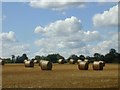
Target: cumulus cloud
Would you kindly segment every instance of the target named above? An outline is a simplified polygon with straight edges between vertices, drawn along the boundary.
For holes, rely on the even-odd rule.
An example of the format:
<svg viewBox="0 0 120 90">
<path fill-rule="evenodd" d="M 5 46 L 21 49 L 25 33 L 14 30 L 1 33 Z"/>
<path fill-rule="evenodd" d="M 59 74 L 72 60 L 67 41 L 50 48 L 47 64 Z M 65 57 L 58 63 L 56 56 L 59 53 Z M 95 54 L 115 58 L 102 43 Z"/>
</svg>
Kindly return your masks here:
<svg viewBox="0 0 120 90">
<path fill-rule="evenodd" d="M 58 20 L 54 22 L 49 24 L 49 25 L 44 27 L 38 26 L 35 28 L 34 32 L 36 33 L 40 33 L 49 38 L 49 37 L 53 39 L 54 37 L 58 40 L 60 41 L 59 38 L 63 39 L 61 40 L 66 42 L 68 41 L 71 42 L 73 41 L 77 41 L 76 42 L 80 40 L 81 41 L 92 41 L 96 39 L 99 39 L 100 37 L 99 32 L 97 31 L 86 31 L 86 32 L 82 30 L 82 25 L 81 20 L 73 16 L 69 18 L 67 18 L 64 20 Z M 40 39 L 44 41 L 47 39 L 44 40 L 44 38 Z M 50 40 L 45 41 L 47 42 Z"/>
<path fill-rule="evenodd" d="M 8 31 L 10 32 L 4 32 L 0 33 L 0 40 L 5 41 L 16 41 L 15 34 L 13 31 Z"/>
<path fill-rule="evenodd" d="M 91 46 L 91 50 L 90 51 L 94 52 L 92 53 L 97 52 L 103 54 L 104 54 L 108 53 L 111 48 L 113 48 L 117 50 L 118 52 L 118 33 L 113 33 L 113 34 L 109 36 L 108 35 L 109 39 L 104 40 L 101 42 L 100 42 L 95 46 Z"/>
<path fill-rule="evenodd" d="M 46 33 L 46 35 L 59 36 L 67 36 L 73 33 L 79 32 L 82 28 L 81 20 L 77 19 L 77 18 L 73 16 L 69 18 L 67 18 L 64 20 L 59 20 L 55 22 L 50 24 L 44 28 L 44 30 Z"/>
<path fill-rule="evenodd" d="M 2 55 L 0 57 L 11 57 L 11 55 L 17 55 L 15 56 L 20 55 L 22 55 L 24 53 L 28 54 L 30 52 L 29 47 L 30 49 L 30 45 L 29 44 L 17 43 L 2 43 Z"/>
<path fill-rule="evenodd" d="M 96 31 L 94 30 L 94 31 L 84 31 L 84 30 L 82 30 L 82 23 L 81 20 L 73 16 L 69 18 L 67 18 L 63 20 L 58 20 L 49 24 L 50 24 L 44 27 L 42 27 L 42 29 L 41 29 L 41 26 L 37 26 L 34 31 L 36 33 L 39 35 L 40 34 L 41 35 L 42 34 L 43 37 L 40 37 L 39 39 L 35 40 L 35 42 L 34 42 L 36 46 L 38 46 L 41 49 L 34 54 L 38 54 L 39 53 L 39 54 L 43 54 L 44 53 L 45 55 L 48 54 L 48 51 L 50 54 L 52 51 L 53 53 L 60 53 L 61 55 L 64 55 L 64 54 L 66 52 L 66 53 L 69 53 L 69 55 L 72 54 L 73 52 L 79 53 L 81 51 L 80 49 L 84 48 L 86 46 L 86 42 L 94 42 L 95 41 L 101 40 L 101 37 L 98 31 Z M 39 30 L 37 30 L 38 28 Z M 40 30 L 39 27 L 40 27 Z M 35 31 L 38 31 L 38 32 Z M 85 52 L 85 51 L 84 52 Z"/>
<path fill-rule="evenodd" d="M 59 20 L 55 22 L 51 23 L 47 26 L 43 28 L 44 27 L 38 26 L 36 27 L 34 31 L 36 33 L 45 33 L 47 35 L 56 36 L 54 35 L 61 36 L 66 36 L 72 33 L 74 33 L 80 31 L 82 27 L 81 22 L 80 20 L 73 16 L 69 18 L 67 18 L 64 20 Z"/>
<path fill-rule="evenodd" d="M 7 32 L 1 32 L 0 35 L 0 39 L 2 42 L 0 44 L 1 48 L 0 49 L 0 57 L 6 57 L 4 58 L 9 57 L 11 57 L 11 55 L 20 55 L 24 53 L 28 53 L 27 54 L 29 53 L 29 49 L 30 45 L 29 44 L 25 44 L 23 43 L 17 42 L 15 35 L 15 32 L 11 31 Z"/>
<path fill-rule="evenodd" d="M 92 3 L 92 1 L 95 2 L 119 2 L 119 0 L 90 0 Z"/>
<path fill-rule="evenodd" d="M 41 26 L 37 26 L 35 29 L 34 33 L 43 33 L 44 31 L 42 27 Z"/>
<path fill-rule="evenodd" d="M 117 5 L 113 7 L 108 10 L 103 12 L 104 13 L 99 13 L 94 16 L 93 18 L 93 22 L 94 26 L 98 27 L 102 27 L 113 26 L 117 26 L 118 24 L 118 5 Z"/>
<path fill-rule="evenodd" d="M 30 2 L 30 6 L 36 8 L 50 9 L 55 10 L 62 10 L 67 9 L 71 7 L 84 7 L 84 3 L 82 2 L 85 0 L 65 0 L 61 1 L 63 0 L 59 0 L 53 1 L 55 0 L 48 0 L 50 1 L 46 0 L 31 0 Z"/>
<path fill-rule="evenodd" d="M 99 40 L 101 39 L 101 36 L 99 32 L 97 31 L 86 31 L 88 32 L 84 32 L 84 41 L 88 41 L 86 42 Z"/>
</svg>

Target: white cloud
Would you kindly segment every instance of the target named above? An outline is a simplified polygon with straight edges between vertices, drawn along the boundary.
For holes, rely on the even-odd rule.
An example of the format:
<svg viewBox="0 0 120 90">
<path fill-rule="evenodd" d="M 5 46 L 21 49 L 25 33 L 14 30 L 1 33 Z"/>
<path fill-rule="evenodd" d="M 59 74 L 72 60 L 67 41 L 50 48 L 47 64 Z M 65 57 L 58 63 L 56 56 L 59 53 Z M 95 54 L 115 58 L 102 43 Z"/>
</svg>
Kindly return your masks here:
<svg viewBox="0 0 120 90">
<path fill-rule="evenodd" d="M 103 54 L 104 54 L 108 53 L 111 48 L 113 48 L 117 50 L 118 52 L 118 33 L 112 33 L 109 37 L 108 35 L 109 39 L 106 39 L 100 42 L 95 45 L 90 45 L 86 46 L 86 50 L 89 50 L 90 51 L 92 55 L 96 52 Z"/>
<path fill-rule="evenodd" d="M 81 21 L 75 17 L 73 15 L 71 18 L 67 18 L 64 20 L 59 20 L 55 22 L 50 24 L 47 26 L 43 28 L 44 27 L 38 26 L 36 27 L 34 32 L 37 33 L 45 33 L 47 35 L 56 36 L 54 35 L 59 36 L 66 36 L 72 33 L 74 33 L 80 31 L 82 26 L 81 25 Z"/>
<path fill-rule="evenodd" d="M 90 41 L 94 41 L 102 39 L 101 38 L 101 36 L 99 32 L 97 31 L 86 31 L 88 32 L 84 32 L 84 41 L 88 41 L 89 42 Z"/>
<path fill-rule="evenodd" d="M 104 2 L 119 2 L 119 0 L 90 0 L 93 1 Z"/>
<path fill-rule="evenodd" d="M 38 26 L 35 28 L 34 32 L 36 33 L 40 33 L 42 34 L 49 39 L 49 37 L 53 39 L 55 38 L 60 41 L 68 42 L 68 41 L 70 42 L 75 41 L 73 42 L 84 41 L 91 41 L 100 39 L 100 36 L 98 31 L 86 31 L 86 32 L 82 30 L 82 27 L 81 20 L 73 16 L 69 18 L 67 18 L 64 20 L 59 20 L 49 24 L 49 25 L 44 27 Z M 40 39 L 44 41 L 46 40 L 46 38 L 44 39 L 45 38 Z M 49 40 L 46 41 L 47 43 Z M 39 42 L 41 43 L 42 42 L 38 41 Z"/>
<path fill-rule="evenodd" d="M 93 18 L 93 22 L 94 26 L 98 27 L 102 27 L 106 26 L 104 27 L 113 26 L 117 26 L 118 24 L 118 5 L 117 5 L 113 7 L 108 10 L 103 12 L 104 13 L 99 13 L 94 16 Z"/>
<path fill-rule="evenodd" d="M 53 53 L 60 53 L 61 55 L 65 55 L 65 51 L 67 53 L 66 56 L 67 56 L 73 53 L 73 52 L 75 53 L 79 53 L 83 47 L 84 48 L 86 46 L 86 42 L 92 42 L 96 41 L 101 40 L 101 37 L 98 31 L 86 31 L 82 30 L 82 27 L 81 20 L 73 16 L 69 18 L 67 18 L 64 20 L 58 20 L 54 22 L 53 22 L 39 30 L 38 31 L 40 32 L 37 32 L 39 34 L 40 33 L 40 36 L 44 36 L 36 40 L 35 41 L 34 43 L 41 49 L 34 54 L 39 54 L 39 55 L 43 54 L 46 55 L 52 52 Z M 42 26 L 37 26 L 34 31 L 36 34 L 36 28 L 38 28 Z M 85 50 L 84 51 L 85 53 Z"/>
<path fill-rule="evenodd" d="M 119 0 L 69 0 L 69 2 L 119 2 Z M 0 0 L 0 1 L 5 2 L 22 2 L 26 3 L 32 1 L 42 1 L 40 0 Z M 54 2 L 59 0 L 45 0 L 43 1 L 50 2 Z M 61 2 L 66 2 L 68 0 L 61 0 Z"/>
<path fill-rule="evenodd" d="M 46 26 L 45 29 L 46 33 L 50 34 L 51 32 L 51 35 L 64 36 L 68 36 L 70 34 L 75 33 L 81 30 L 82 26 L 81 25 L 81 21 L 75 17 L 72 16 L 71 18 L 67 18 L 64 20 L 59 20 L 55 22 L 50 24 L 47 28 Z"/>
<path fill-rule="evenodd" d="M 108 2 L 106 3 L 111 2 L 119 2 L 119 0 L 88 0 L 90 1 L 86 0 L 30 0 L 30 1 L 29 5 L 34 8 L 50 9 L 53 10 L 58 11 L 65 10 L 71 8 L 82 8 L 86 7 L 85 3 L 92 2 L 98 2 L 99 3 Z"/>
<path fill-rule="evenodd" d="M 28 53 L 27 54 L 29 53 L 29 49 L 30 45 L 29 44 L 25 44 L 23 43 L 17 42 L 15 35 L 15 32 L 11 31 L 7 32 L 1 32 L 0 35 L 0 42 L 1 40 L 0 46 L 1 44 L 0 53 L 0 57 L 6 57 L 4 58 L 9 57 L 11 57 L 11 55 L 20 55 L 24 53 Z"/>
<path fill-rule="evenodd" d="M 52 0 L 47 1 L 49 0 L 31 0 L 30 5 L 31 7 L 38 8 L 48 9 L 57 10 L 62 10 L 67 9 L 71 7 L 82 7 L 83 8 L 84 7 L 84 3 L 82 2 L 85 0 L 62 0 L 64 1 L 60 0 L 54 0 L 56 1 Z"/>
<path fill-rule="evenodd" d="M 24 53 L 29 54 L 30 53 L 29 49 L 30 45 L 29 44 L 17 43 L 2 43 L 2 55 L 0 57 L 11 57 L 11 55 L 16 55 L 14 56 L 21 55 Z"/>
<path fill-rule="evenodd" d="M 15 34 L 13 31 L 10 31 L 7 33 L 4 32 L 0 33 L 0 40 L 5 41 L 16 41 Z"/>
<path fill-rule="evenodd" d="M 109 37 L 108 35 L 109 39 L 106 39 L 102 41 L 100 41 L 96 43 L 93 41 L 91 41 L 90 45 L 89 43 L 84 41 L 84 42 L 60 42 L 58 43 L 54 42 L 51 40 L 48 42 L 47 42 L 43 40 L 43 42 L 38 42 L 39 44 L 45 42 L 43 46 L 42 44 L 40 48 L 35 54 L 36 55 L 46 55 L 54 53 L 58 53 L 65 57 L 66 58 L 67 58 L 71 55 L 74 54 L 78 55 L 78 56 L 82 54 L 86 56 L 93 56 L 96 52 L 104 55 L 109 52 L 110 49 L 113 48 L 117 50 L 118 52 L 118 33 L 115 33 L 111 34 Z M 49 46 L 52 45 L 52 47 Z"/>
<path fill-rule="evenodd" d="M 36 27 L 34 33 L 43 33 L 44 31 L 42 27 L 41 26 L 37 26 L 39 27 Z"/>
</svg>

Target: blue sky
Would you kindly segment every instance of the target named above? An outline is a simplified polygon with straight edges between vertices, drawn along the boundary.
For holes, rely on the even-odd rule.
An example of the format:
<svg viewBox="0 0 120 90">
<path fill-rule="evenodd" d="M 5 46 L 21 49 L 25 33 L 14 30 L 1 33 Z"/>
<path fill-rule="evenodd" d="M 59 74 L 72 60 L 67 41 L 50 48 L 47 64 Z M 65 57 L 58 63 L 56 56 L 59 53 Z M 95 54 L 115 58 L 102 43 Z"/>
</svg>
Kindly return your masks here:
<svg viewBox="0 0 120 90">
<path fill-rule="evenodd" d="M 2 31 L 1 35 L 3 42 L 3 53 L 4 53 L 2 57 L 9 57 L 13 54 L 18 55 L 22 55 L 23 53 L 27 53 L 30 58 L 35 56 L 36 55 L 46 55 L 50 53 L 59 53 L 64 56 L 67 57 L 72 54 L 82 55 L 80 54 L 88 55 L 92 56 L 95 51 L 104 54 L 111 48 L 113 48 L 117 49 L 117 46 L 112 43 L 111 39 L 115 40 L 114 38 L 117 34 L 117 26 L 115 20 L 114 22 L 116 16 L 110 17 L 109 13 L 111 13 L 115 11 L 109 9 L 114 7 L 118 4 L 116 3 L 93 3 L 71 4 L 63 4 L 63 5 L 56 3 L 59 5 L 53 5 L 53 7 L 51 2 L 46 6 L 45 4 L 41 5 L 39 1 L 40 4 L 36 4 L 27 2 L 21 2 L 17 3 L 13 2 L 3 2 L 2 5 L 2 17 L 4 18 L 2 21 Z M 101 14 L 101 17 L 106 17 L 108 14 L 108 17 L 101 20 L 97 15 L 93 22 L 93 19 L 96 14 Z M 102 44 L 107 42 L 108 46 L 104 47 L 99 45 L 104 45 Z M 71 38 L 73 39 L 73 34 L 75 38 L 76 39 L 72 41 L 73 40 L 66 41 Z M 67 32 L 69 36 L 67 37 L 62 35 L 66 33 Z M 111 17 L 113 22 L 107 22 Z M 105 15 L 104 16 L 104 11 L 108 11 L 109 12 Z M 67 30 L 65 32 L 59 29 L 61 28 Z M 38 28 L 36 27 L 42 27 L 42 29 Z M 82 35 L 78 35 L 79 32 Z M 74 31 L 68 31 L 70 30 L 68 29 L 72 30 Z M 105 22 L 102 24 L 101 22 Z M 63 23 L 63 27 L 62 27 L 62 23 Z M 76 27 L 72 27 L 76 25 Z M 79 40 L 76 42 L 75 40 L 77 40 Z M 89 40 L 87 39 L 92 38 Z M 117 15 L 117 13 L 114 14 Z M 67 20 L 64 19 L 69 19 Z M 65 27 L 64 25 L 65 22 Z M 53 36 L 51 35 L 54 34 Z"/>
</svg>

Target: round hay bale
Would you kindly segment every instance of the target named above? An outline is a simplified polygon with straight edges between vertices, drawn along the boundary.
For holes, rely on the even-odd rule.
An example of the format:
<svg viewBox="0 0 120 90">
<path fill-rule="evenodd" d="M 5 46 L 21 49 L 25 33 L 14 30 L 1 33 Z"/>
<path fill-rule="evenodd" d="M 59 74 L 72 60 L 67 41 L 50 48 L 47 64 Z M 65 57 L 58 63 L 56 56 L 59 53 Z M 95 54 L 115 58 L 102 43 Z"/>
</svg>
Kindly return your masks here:
<svg viewBox="0 0 120 90">
<path fill-rule="evenodd" d="M 103 63 L 103 68 L 105 65 L 105 61 L 98 61 L 102 63 Z"/>
<path fill-rule="evenodd" d="M 24 63 L 27 61 L 29 60 L 24 60 Z"/>
<path fill-rule="evenodd" d="M 71 59 L 69 61 L 70 64 L 75 64 L 75 60 Z"/>
<path fill-rule="evenodd" d="M 103 70 L 103 63 L 98 61 L 94 61 L 93 64 L 93 70 Z"/>
<path fill-rule="evenodd" d="M 26 61 L 25 63 L 25 67 L 34 67 L 34 62 L 32 61 Z"/>
<path fill-rule="evenodd" d="M 79 62 L 78 66 L 79 70 L 88 70 L 89 66 L 89 63 L 85 62 L 86 61 L 82 61 L 80 62 Z"/>
<path fill-rule="evenodd" d="M 52 63 L 49 61 L 42 61 L 40 67 L 41 65 L 41 70 L 52 70 Z"/>
<path fill-rule="evenodd" d="M 44 60 L 40 60 L 39 62 L 39 66 L 41 66 L 42 61 L 46 61 Z"/>
<path fill-rule="evenodd" d="M 5 65 L 5 61 L 1 60 L 0 61 L 0 65 Z"/>
<path fill-rule="evenodd" d="M 60 64 L 64 64 L 64 59 L 59 59 L 58 62 Z"/>
<path fill-rule="evenodd" d="M 88 59 L 83 60 L 88 63 L 90 63 Z"/>
<path fill-rule="evenodd" d="M 78 65 L 82 60 L 78 59 L 77 61 Z"/>
<path fill-rule="evenodd" d="M 87 62 L 88 62 L 88 59 L 83 60 Z"/>
<path fill-rule="evenodd" d="M 38 63 L 38 60 L 34 60 L 34 63 Z"/>
</svg>

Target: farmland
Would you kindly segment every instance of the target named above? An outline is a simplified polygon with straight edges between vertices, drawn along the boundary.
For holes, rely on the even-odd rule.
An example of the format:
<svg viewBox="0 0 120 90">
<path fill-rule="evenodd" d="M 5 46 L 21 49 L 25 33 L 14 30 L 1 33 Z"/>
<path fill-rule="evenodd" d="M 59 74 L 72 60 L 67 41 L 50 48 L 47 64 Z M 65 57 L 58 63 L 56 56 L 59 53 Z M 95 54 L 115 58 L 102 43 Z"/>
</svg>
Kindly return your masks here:
<svg viewBox="0 0 120 90">
<path fill-rule="evenodd" d="M 38 64 L 35 64 L 34 68 L 27 68 L 23 65 L 25 64 L 5 64 L 2 69 L 2 87 L 5 88 L 117 88 L 118 86 L 118 64 L 106 64 L 103 71 L 94 71 L 92 68 L 92 64 L 89 65 L 89 70 L 79 70 L 77 64 L 53 64 L 53 66 L 52 71 L 48 70 L 49 71 L 42 71 Z"/>
</svg>

